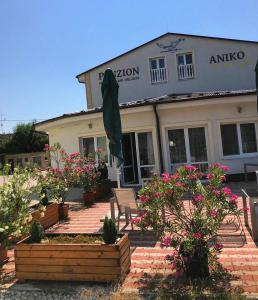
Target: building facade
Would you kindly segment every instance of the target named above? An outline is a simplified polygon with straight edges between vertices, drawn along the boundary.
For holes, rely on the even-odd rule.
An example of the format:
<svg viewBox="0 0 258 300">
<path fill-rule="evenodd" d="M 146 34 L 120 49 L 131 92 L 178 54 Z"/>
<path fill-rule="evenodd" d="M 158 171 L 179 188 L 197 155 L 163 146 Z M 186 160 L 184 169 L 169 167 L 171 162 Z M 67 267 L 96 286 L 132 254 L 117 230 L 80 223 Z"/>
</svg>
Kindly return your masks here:
<svg viewBox="0 0 258 300">
<path fill-rule="evenodd" d="M 219 162 L 230 166 L 232 174 L 244 173 L 244 163 L 258 163 L 258 121 L 256 104 L 254 67 L 258 58 L 258 43 L 217 38 L 172 34 L 168 33 L 103 64 L 78 75 L 77 79 L 86 85 L 87 103 L 88 110 L 83 112 L 63 115 L 37 124 L 37 130 L 48 132 L 51 145 L 57 141 L 69 152 L 80 151 L 86 156 L 100 148 L 102 157 L 108 163 L 110 179 L 116 180 L 116 173 L 109 160 L 108 143 L 103 126 L 102 113 L 101 83 L 105 69 L 110 68 L 114 71 L 119 85 L 119 101 L 121 110 L 122 134 L 122 145 L 125 162 L 122 168 L 121 180 L 124 185 L 137 185 L 154 173 L 172 172 L 181 164 L 193 164 L 205 171 L 208 165 L 214 162 Z"/>
<path fill-rule="evenodd" d="M 254 70 L 257 59 L 258 43 L 253 42 L 225 39 L 168 33 L 164 35 L 85 72 L 77 76 L 77 79 L 86 86 L 87 98 L 87 108 L 97 107 L 102 105 L 102 100 L 100 87 L 104 74 L 105 69 L 110 68 L 114 71 L 117 80 L 119 84 L 119 102 L 123 103 L 131 101 L 156 97 L 173 94 L 182 94 L 196 92 L 245 90 L 255 89 L 255 83 Z"/>
</svg>

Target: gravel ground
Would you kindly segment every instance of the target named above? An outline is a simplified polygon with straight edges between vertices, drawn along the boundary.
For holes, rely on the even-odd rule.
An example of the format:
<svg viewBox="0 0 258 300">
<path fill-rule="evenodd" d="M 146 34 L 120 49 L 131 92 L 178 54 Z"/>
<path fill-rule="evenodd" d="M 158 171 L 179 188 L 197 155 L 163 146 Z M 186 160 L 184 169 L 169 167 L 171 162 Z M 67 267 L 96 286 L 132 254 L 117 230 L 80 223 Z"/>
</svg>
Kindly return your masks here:
<svg viewBox="0 0 258 300">
<path fill-rule="evenodd" d="M 61 282 L 63 283 L 47 282 L 28 282 L 16 284 L 6 289 L 0 288 L 0 300 L 35 300 L 33 299 L 42 300 L 70 300 L 75 299 L 84 300 L 90 300 L 101 299 L 106 300 L 110 299 L 110 296 L 114 290 L 112 286 L 107 284 L 81 283 Z"/>
</svg>

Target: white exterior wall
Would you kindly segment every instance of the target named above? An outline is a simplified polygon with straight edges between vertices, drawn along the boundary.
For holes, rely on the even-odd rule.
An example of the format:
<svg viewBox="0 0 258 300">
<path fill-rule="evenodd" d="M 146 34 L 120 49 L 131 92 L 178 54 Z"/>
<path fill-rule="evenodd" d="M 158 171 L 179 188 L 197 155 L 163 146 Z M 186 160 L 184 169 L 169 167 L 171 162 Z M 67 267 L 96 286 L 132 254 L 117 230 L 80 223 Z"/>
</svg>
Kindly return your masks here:
<svg viewBox="0 0 258 300">
<path fill-rule="evenodd" d="M 204 38 L 182 36 L 178 35 L 167 35 L 159 39 L 108 63 L 89 72 L 91 80 L 90 86 L 92 97 L 94 107 L 102 106 L 101 88 L 101 82 L 99 79 L 99 73 L 104 72 L 106 68 L 110 68 L 114 70 L 122 70 L 128 68 L 139 67 L 139 79 L 135 80 L 131 80 L 133 76 L 116 77 L 120 84 L 119 95 L 119 102 L 122 103 L 130 101 L 166 95 L 173 93 L 200 92 L 221 90 L 243 90 L 255 88 L 255 75 L 254 70 L 256 62 L 258 58 L 258 44 L 252 43 Z M 180 53 L 185 53 L 192 52 L 196 75 L 193 79 L 183 80 L 178 80 L 177 75 L 177 68 L 176 55 Z M 165 56 L 167 67 L 168 82 L 159 84 L 151 84 L 149 59 L 155 57 L 160 57 Z M 229 53 L 236 53 L 242 50 L 245 55 L 243 59 L 214 63 L 210 63 L 211 57 L 214 56 Z M 172 41 L 178 40 L 180 38 L 185 39 L 179 43 L 177 47 L 178 51 L 161 53 L 162 49 L 158 47 L 156 43 L 168 45 Z"/>
<path fill-rule="evenodd" d="M 198 127 L 202 126 L 207 128 L 207 140 L 206 140 L 209 163 L 218 162 L 230 167 L 230 173 L 235 174 L 244 172 L 244 163 L 258 163 L 258 153 L 254 154 L 237 155 L 237 156 L 229 158 L 223 157 L 221 136 L 220 129 L 220 124 L 243 122 L 241 123 L 256 122 L 256 138 L 258 143 L 258 119 L 256 111 L 256 107 L 255 96 L 244 96 L 225 99 L 226 98 L 217 99 L 217 101 L 212 100 L 208 100 L 204 103 L 200 101 L 197 103 L 180 103 L 172 105 L 170 104 L 166 106 L 159 106 L 160 112 L 159 112 L 162 130 L 163 146 L 163 153 L 166 167 L 166 171 L 170 171 L 170 164 L 167 137 L 167 130 L 173 128 Z M 247 170 L 256 170 L 257 167 L 250 168 Z M 238 106 L 242 109 L 241 113 L 238 112 Z M 172 109 L 168 109 L 169 105 Z"/>
<path fill-rule="evenodd" d="M 220 123 L 237 122 L 256 122 L 256 137 L 258 142 L 258 119 L 256 111 L 256 95 L 243 96 L 193 101 L 158 105 L 157 108 L 160 119 L 164 164 L 166 171 L 170 172 L 169 152 L 167 138 L 167 130 L 171 128 L 197 127 L 202 126 L 207 127 L 207 138 L 206 142 L 207 146 L 209 163 L 218 162 L 229 166 L 232 174 L 237 173 L 243 173 L 243 163 L 249 162 L 258 163 L 258 154 L 245 155 L 228 158 L 223 158 L 220 130 Z M 66 118 L 36 126 L 38 130 L 49 132 L 50 145 L 59 142 L 66 151 L 70 153 L 75 151 L 79 151 L 79 137 L 88 137 L 101 136 L 105 135 L 101 113 L 97 113 Z M 141 107 L 131 108 L 121 110 L 122 132 L 132 132 L 151 131 L 153 135 L 154 151 L 156 166 L 156 171 L 159 172 L 157 135 L 155 121 L 155 117 L 152 106 L 145 106 Z M 109 167 L 109 176 L 111 180 L 116 180 L 115 168 Z M 88 128 L 91 123 L 92 129 Z M 241 112 L 238 111 L 241 106 Z M 249 170 L 255 170 L 255 168 Z"/>
</svg>

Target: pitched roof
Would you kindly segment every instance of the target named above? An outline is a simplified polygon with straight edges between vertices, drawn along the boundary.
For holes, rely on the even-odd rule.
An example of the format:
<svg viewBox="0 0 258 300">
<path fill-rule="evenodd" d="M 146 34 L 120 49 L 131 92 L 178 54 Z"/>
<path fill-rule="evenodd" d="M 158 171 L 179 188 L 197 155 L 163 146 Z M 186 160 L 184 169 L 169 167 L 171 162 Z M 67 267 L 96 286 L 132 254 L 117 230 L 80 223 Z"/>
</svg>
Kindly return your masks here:
<svg viewBox="0 0 258 300">
<path fill-rule="evenodd" d="M 237 91 L 222 91 L 206 92 L 178 94 L 171 94 L 153 98 L 143 99 L 133 101 L 119 104 L 121 110 L 122 109 L 131 108 L 156 104 L 178 103 L 183 102 L 201 100 L 220 98 L 239 96 L 253 95 L 256 94 L 256 90 L 239 90 Z M 102 112 L 102 107 L 97 107 L 85 111 L 83 110 L 79 112 L 64 114 L 60 116 L 40 122 L 35 124 L 37 126 L 67 118 L 91 114 Z"/>
<path fill-rule="evenodd" d="M 89 69 L 77 75 L 76 77 L 80 83 L 79 78 L 80 76 L 93 70 L 104 65 L 113 61 L 121 57 L 134 51 L 155 41 L 166 36 L 172 35 L 177 35 L 185 37 L 193 37 L 198 38 L 213 39 L 227 41 L 242 42 L 249 43 L 253 43 L 258 44 L 258 41 L 254 41 L 237 39 L 226 38 L 218 37 L 205 36 L 188 34 L 176 33 L 168 32 L 164 34 L 147 42 L 140 45 L 134 48 L 115 57 L 92 68 Z"/>
</svg>

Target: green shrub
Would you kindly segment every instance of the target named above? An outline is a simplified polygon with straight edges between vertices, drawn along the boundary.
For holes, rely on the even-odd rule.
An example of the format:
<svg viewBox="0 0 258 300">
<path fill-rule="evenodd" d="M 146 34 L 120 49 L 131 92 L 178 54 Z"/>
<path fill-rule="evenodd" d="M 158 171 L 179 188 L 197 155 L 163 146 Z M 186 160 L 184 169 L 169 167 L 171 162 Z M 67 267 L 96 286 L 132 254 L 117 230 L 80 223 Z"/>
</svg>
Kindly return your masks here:
<svg viewBox="0 0 258 300">
<path fill-rule="evenodd" d="M 42 205 L 47 206 L 49 202 L 48 196 L 47 193 L 47 188 L 43 187 L 41 190 L 41 201 Z"/>
<path fill-rule="evenodd" d="M 35 219 L 31 225 L 30 232 L 30 242 L 33 243 L 40 243 L 42 239 L 44 236 L 44 230 L 42 226 L 39 221 L 35 221 Z"/>
<path fill-rule="evenodd" d="M 21 237 L 27 235 L 29 231 L 29 223 L 31 220 L 31 215 L 29 211 L 29 208 L 34 190 L 30 185 L 31 180 L 33 179 L 33 175 L 30 171 L 25 169 L 15 168 L 13 176 L 9 178 L 4 184 L 0 185 L 0 244 L 6 246 L 10 244 L 12 240 L 16 240 Z"/>
<path fill-rule="evenodd" d="M 117 236 L 117 231 L 116 227 L 115 222 L 112 218 L 105 217 L 103 229 L 103 239 L 106 244 L 114 244 L 116 240 Z"/>
</svg>

